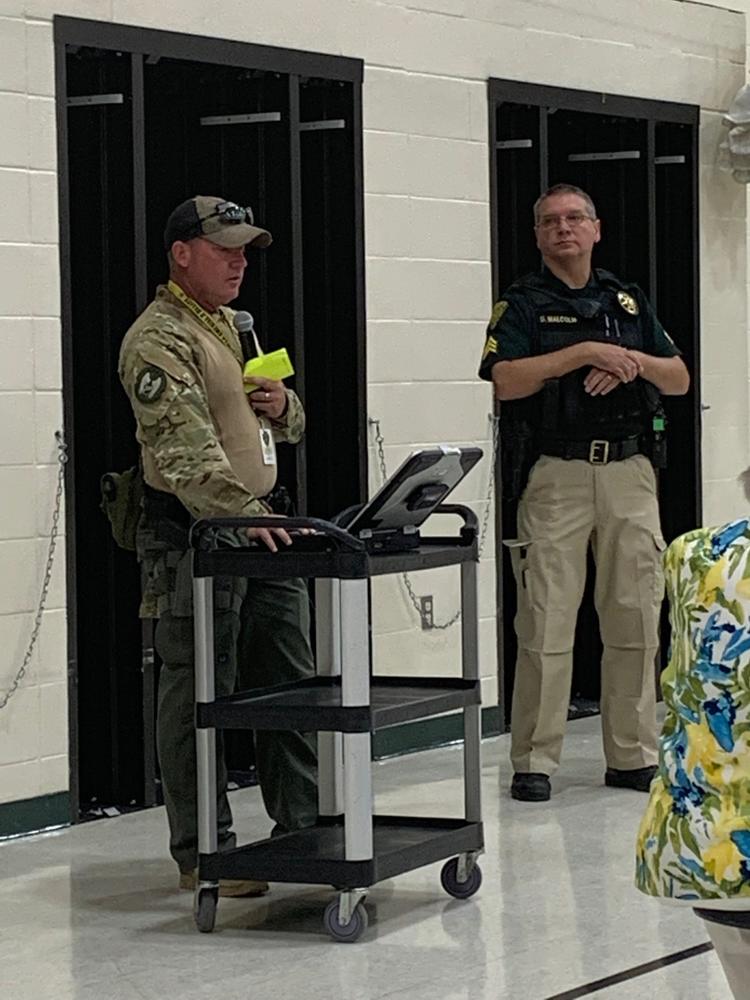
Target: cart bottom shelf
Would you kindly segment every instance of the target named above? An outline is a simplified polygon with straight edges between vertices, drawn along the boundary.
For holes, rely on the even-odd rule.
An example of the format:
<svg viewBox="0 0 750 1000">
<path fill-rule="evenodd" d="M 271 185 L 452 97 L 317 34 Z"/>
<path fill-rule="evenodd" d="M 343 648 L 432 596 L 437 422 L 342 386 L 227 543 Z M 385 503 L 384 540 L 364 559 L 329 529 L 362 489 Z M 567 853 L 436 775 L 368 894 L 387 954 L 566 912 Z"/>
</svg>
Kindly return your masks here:
<svg viewBox="0 0 750 1000">
<path fill-rule="evenodd" d="M 349 888 L 364 888 L 386 879 L 464 852 L 483 850 L 483 824 L 457 819 L 427 818 L 375 815 L 373 819 L 373 858 L 347 862 L 345 855 L 343 818 L 323 818 L 313 827 L 242 846 L 217 854 L 200 856 L 200 879 L 205 880 L 229 878 L 332 885 Z"/>
</svg>

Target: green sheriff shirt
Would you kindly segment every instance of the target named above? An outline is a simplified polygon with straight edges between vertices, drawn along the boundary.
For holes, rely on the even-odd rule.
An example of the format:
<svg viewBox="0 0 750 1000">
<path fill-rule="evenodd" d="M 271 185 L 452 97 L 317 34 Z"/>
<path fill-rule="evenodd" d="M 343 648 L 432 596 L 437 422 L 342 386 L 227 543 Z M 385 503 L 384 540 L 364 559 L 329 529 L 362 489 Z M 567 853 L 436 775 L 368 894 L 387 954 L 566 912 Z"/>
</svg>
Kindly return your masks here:
<svg viewBox="0 0 750 1000">
<path fill-rule="evenodd" d="M 608 301 L 614 314 L 621 308 L 623 318 L 638 322 L 644 352 L 659 357 L 680 356 L 680 352 L 657 318 L 645 294 L 637 285 L 621 283 L 605 272 L 594 269 L 587 285 L 580 289 L 571 289 L 544 266 L 540 275 L 529 275 L 510 286 L 494 307 L 487 331 L 479 372 L 481 378 L 492 381 L 491 369 L 498 361 L 509 361 L 536 355 L 543 352 L 534 349 L 541 314 L 552 311 L 565 312 L 565 306 L 573 307 L 577 300 Z M 575 321 L 570 321 L 571 343 L 595 337 L 575 337 Z M 543 307 L 538 303 L 546 291 L 551 294 L 550 304 Z M 530 279 L 536 284 L 533 294 L 526 284 Z M 559 347 L 567 346 L 564 342 L 560 342 Z"/>
</svg>

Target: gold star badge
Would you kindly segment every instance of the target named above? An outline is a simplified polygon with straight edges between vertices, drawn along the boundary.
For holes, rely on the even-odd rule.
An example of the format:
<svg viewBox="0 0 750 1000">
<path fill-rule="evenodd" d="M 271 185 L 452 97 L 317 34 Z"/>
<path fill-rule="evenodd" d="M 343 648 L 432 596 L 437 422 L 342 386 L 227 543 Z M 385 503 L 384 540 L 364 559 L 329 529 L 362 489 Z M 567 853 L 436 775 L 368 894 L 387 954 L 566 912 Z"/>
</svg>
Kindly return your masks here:
<svg viewBox="0 0 750 1000">
<path fill-rule="evenodd" d="M 628 313 L 634 316 L 639 314 L 639 308 L 637 302 L 630 294 L 624 291 L 619 291 L 617 294 L 618 301 L 622 308 Z"/>
</svg>

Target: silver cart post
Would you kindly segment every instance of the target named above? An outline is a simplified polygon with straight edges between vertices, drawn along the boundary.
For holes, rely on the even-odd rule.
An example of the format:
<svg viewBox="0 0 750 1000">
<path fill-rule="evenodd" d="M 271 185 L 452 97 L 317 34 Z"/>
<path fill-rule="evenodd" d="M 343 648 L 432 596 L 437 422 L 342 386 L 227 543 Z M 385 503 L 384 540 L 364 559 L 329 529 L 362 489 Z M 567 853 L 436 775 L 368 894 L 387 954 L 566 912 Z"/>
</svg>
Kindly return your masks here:
<svg viewBox="0 0 750 1000">
<path fill-rule="evenodd" d="M 340 579 L 320 578 L 315 581 L 316 639 L 316 671 L 318 676 L 341 677 L 341 632 Z M 343 811 L 343 742 L 341 732 L 323 731 L 318 733 L 318 792 L 319 812 L 321 817 L 338 817 Z"/>
<path fill-rule="evenodd" d="M 212 703 L 215 696 L 213 600 L 213 577 L 193 577 L 194 619 L 194 643 L 195 695 L 196 705 Z M 218 848 L 216 766 L 216 733 L 214 728 L 196 728 L 198 849 L 199 854 L 214 854 Z"/>
</svg>

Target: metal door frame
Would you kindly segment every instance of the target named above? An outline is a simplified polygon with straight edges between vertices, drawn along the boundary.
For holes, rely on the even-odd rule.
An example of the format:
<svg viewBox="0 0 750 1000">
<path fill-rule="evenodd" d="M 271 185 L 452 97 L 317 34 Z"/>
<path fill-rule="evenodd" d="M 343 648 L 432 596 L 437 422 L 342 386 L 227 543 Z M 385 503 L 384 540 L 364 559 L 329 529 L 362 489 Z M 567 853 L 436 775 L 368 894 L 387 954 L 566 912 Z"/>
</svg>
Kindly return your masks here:
<svg viewBox="0 0 750 1000">
<path fill-rule="evenodd" d="M 547 120 L 550 109 L 586 112 L 644 120 L 647 124 L 647 175 L 649 235 L 650 296 L 658 312 L 658 288 L 656 271 L 655 174 L 655 131 L 657 122 L 692 125 L 692 197 L 693 203 L 692 236 L 693 246 L 692 303 L 694 319 L 692 334 L 694 362 L 691 376 L 695 392 L 693 415 L 693 437 L 696 449 L 695 491 L 697 523 L 702 517 L 702 490 L 700 374 L 699 227 L 698 145 L 699 139 L 700 107 L 693 105 L 591 91 L 562 88 L 495 78 L 489 78 L 488 85 L 491 259 L 493 303 L 501 294 L 499 271 L 500 253 L 500 228 L 497 223 L 498 203 L 497 176 L 497 109 L 503 103 L 528 104 L 539 109 L 539 147 L 540 191 L 548 187 L 549 146 Z M 498 500 L 495 507 L 496 551 L 501 554 L 496 560 L 497 649 L 499 703 L 503 725 L 505 720 L 504 607 L 502 544 L 502 502 Z M 495 470 L 496 498 L 501 496 L 500 460 L 498 447 Z M 495 402 L 495 413 L 499 416 L 499 404 Z"/>
<path fill-rule="evenodd" d="M 294 329 L 295 348 L 303 358 L 301 223 L 301 171 L 298 87 L 299 77 L 316 77 L 353 84 L 353 175 L 356 260 L 354 266 L 356 324 L 355 329 L 357 365 L 358 475 L 360 493 L 364 496 L 367 487 L 366 348 L 362 99 L 363 60 L 223 39 L 55 15 L 53 19 L 55 58 L 55 90 L 57 135 L 62 348 L 62 384 L 64 416 L 69 458 L 65 481 L 66 513 L 66 577 L 70 803 L 72 823 L 78 820 L 79 805 L 78 702 L 77 689 L 78 667 L 74 459 L 72 284 L 69 187 L 66 50 L 68 46 L 83 46 L 131 54 L 134 215 L 135 226 L 134 275 L 137 314 L 148 302 L 145 220 L 145 199 L 144 58 L 168 58 L 287 74 L 293 98 L 290 108 L 292 206 L 297 209 L 292 216 Z M 297 384 L 304 400 L 304 378 L 300 371 Z"/>
</svg>

